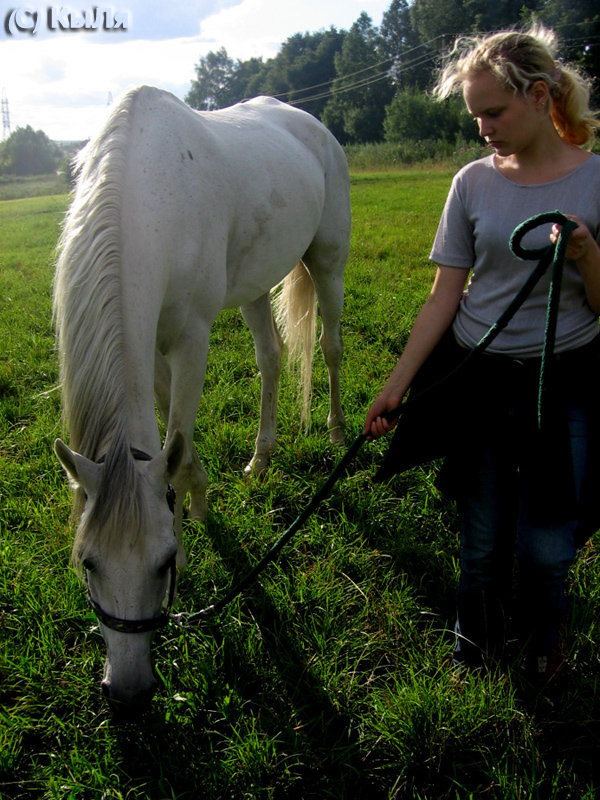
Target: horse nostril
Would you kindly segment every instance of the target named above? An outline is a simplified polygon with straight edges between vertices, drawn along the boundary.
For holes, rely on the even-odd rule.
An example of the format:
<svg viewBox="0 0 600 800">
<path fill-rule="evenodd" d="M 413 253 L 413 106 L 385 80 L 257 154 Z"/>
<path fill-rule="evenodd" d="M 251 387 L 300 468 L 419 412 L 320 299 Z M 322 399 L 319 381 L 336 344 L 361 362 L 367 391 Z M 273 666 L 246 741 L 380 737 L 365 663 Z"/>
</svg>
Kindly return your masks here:
<svg viewBox="0 0 600 800">
<path fill-rule="evenodd" d="M 140 692 L 135 699 L 136 705 L 139 705 L 142 709 L 147 708 L 150 704 L 156 692 L 156 682 L 153 682 L 151 686 Z"/>
</svg>

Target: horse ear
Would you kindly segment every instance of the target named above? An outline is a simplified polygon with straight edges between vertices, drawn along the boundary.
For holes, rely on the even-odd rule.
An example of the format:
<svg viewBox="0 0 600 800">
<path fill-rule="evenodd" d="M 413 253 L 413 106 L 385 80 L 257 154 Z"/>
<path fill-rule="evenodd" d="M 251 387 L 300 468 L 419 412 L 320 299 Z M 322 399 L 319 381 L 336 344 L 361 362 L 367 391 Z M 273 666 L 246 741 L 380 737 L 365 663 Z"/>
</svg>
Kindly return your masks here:
<svg viewBox="0 0 600 800">
<path fill-rule="evenodd" d="M 167 478 L 170 482 L 179 470 L 185 451 L 185 443 L 183 435 L 178 429 L 170 439 L 165 449 L 165 461 Z"/>
<path fill-rule="evenodd" d="M 102 470 L 102 466 L 93 462 L 70 449 L 61 439 L 56 439 L 54 446 L 54 451 L 65 471 L 74 485 L 81 486 L 88 495 L 91 495 L 99 483 Z"/>
</svg>

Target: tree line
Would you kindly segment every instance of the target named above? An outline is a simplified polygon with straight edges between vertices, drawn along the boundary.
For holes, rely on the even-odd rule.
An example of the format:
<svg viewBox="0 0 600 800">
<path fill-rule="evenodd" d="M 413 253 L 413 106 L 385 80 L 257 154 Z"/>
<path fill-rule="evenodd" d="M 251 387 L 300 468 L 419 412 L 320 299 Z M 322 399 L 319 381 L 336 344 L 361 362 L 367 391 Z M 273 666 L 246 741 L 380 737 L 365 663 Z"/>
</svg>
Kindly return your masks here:
<svg viewBox="0 0 600 800">
<path fill-rule="evenodd" d="M 555 29 L 562 44 L 561 59 L 577 65 L 595 81 L 593 105 L 600 106 L 600 15 L 597 0 L 415 0 L 393 0 L 377 28 L 367 14 L 363 12 L 348 31 L 331 28 L 312 33 L 296 33 L 285 41 L 275 57 L 268 59 L 231 60 L 224 48 L 200 57 L 186 102 L 198 110 L 218 109 L 261 94 L 274 96 L 308 111 L 323 121 L 343 144 L 431 142 L 451 146 L 478 141 L 477 129 L 458 97 L 438 104 L 428 94 L 444 54 L 456 37 L 541 22 Z M 0 175 L 18 176 L 48 173 L 60 168 L 68 172 L 69 157 L 42 132 L 26 127 L 16 131 L 0 145 Z"/>
<path fill-rule="evenodd" d="M 555 29 L 562 44 L 561 59 L 580 66 L 591 78 L 600 79 L 600 16 L 596 0 L 456 0 L 392 0 L 378 28 L 364 11 L 348 31 L 332 28 L 313 33 L 296 33 L 283 43 L 277 55 L 271 59 L 254 58 L 244 61 L 231 59 L 223 48 L 201 57 L 195 68 L 195 77 L 185 101 L 198 110 L 219 109 L 260 94 L 277 97 L 311 113 L 323 121 L 343 144 L 356 144 L 431 139 L 447 141 L 477 141 L 476 125 L 465 112 L 461 98 L 453 98 L 442 104 L 434 102 L 428 94 L 444 53 L 457 36 L 486 32 L 540 22 Z M 600 101 L 598 90 L 594 100 Z"/>
<path fill-rule="evenodd" d="M 65 159 L 65 153 L 59 145 L 51 141 L 43 131 L 34 131 L 30 125 L 15 131 L 5 140 L 0 143 L 0 177 L 5 175 L 19 177 L 46 174 L 56 171 Z"/>
</svg>

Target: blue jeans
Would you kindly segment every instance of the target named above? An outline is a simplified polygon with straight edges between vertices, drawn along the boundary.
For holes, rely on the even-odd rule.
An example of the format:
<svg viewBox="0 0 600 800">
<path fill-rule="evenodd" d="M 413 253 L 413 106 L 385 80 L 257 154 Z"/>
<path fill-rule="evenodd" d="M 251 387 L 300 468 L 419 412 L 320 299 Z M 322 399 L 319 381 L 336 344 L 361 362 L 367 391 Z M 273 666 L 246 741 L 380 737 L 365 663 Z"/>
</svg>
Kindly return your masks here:
<svg viewBox="0 0 600 800">
<path fill-rule="evenodd" d="M 576 554 L 575 535 L 577 520 L 541 523 L 532 518 L 530 498 L 532 492 L 524 470 L 516 464 L 511 447 L 500 440 L 478 448 L 476 462 L 469 474 L 468 485 L 457 501 L 461 519 L 461 572 L 458 592 L 457 655 L 468 662 L 478 663 L 483 653 L 501 655 L 505 640 L 508 611 L 512 599 L 514 562 L 517 562 L 517 601 L 515 605 L 515 620 L 520 636 L 527 641 L 532 653 L 547 654 L 556 649 L 560 624 L 565 612 L 565 585 L 568 572 Z M 588 452 L 588 414 L 579 403 L 568 406 L 568 431 L 576 496 L 580 494 Z"/>
</svg>

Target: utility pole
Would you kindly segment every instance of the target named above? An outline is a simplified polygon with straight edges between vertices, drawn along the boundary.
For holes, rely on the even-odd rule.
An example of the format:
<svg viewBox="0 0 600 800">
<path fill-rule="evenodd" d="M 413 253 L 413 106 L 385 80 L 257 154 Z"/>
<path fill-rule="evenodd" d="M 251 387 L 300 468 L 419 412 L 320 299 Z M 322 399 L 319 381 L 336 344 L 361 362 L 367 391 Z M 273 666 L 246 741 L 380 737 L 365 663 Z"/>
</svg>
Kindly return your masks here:
<svg viewBox="0 0 600 800">
<path fill-rule="evenodd" d="M 11 132 L 10 117 L 8 100 L 5 89 L 3 87 L 2 94 L 1 105 L 2 115 L 3 135 L 3 139 L 7 138 Z"/>
</svg>

